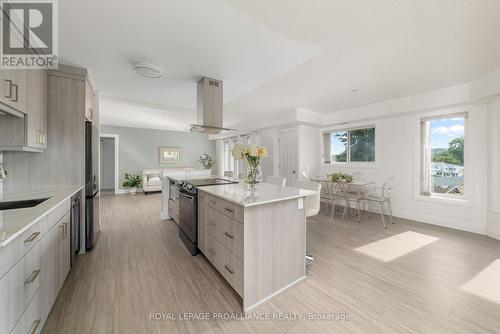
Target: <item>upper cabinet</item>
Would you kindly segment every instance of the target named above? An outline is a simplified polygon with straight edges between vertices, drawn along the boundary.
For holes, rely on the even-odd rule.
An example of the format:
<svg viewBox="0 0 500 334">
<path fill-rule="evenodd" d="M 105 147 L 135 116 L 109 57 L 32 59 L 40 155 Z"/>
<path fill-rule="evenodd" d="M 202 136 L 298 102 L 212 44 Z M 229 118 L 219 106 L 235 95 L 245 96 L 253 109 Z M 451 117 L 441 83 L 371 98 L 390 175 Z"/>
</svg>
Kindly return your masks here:
<svg viewBox="0 0 500 334">
<path fill-rule="evenodd" d="M 28 81 L 28 70 L 0 70 L 0 77 L 2 88 L 2 92 L 0 96 L 0 102 L 7 106 L 16 110 L 23 113 L 26 113 L 27 107 L 28 89 L 27 85 Z"/>
<path fill-rule="evenodd" d="M 0 97 L 0 109 L 9 113 L 0 113 L 0 150 L 41 152 L 47 148 L 47 70 L 34 70 L 0 70 L 0 83 L 2 86 L 2 91 Z"/>
<path fill-rule="evenodd" d="M 29 147 L 45 149 L 47 148 L 47 72 L 44 70 L 30 70 L 28 74 L 29 93 L 26 119 L 26 126 L 27 146 Z"/>
</svg>

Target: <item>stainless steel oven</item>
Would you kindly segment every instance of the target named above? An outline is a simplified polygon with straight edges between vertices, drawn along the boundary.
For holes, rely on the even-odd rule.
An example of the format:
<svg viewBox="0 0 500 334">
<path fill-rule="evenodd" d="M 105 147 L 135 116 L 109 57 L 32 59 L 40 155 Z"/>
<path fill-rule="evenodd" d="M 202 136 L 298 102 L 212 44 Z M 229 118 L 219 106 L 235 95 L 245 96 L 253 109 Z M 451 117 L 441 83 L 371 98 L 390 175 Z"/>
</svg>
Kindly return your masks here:
<svg viewBox="0 0 500 334">
<path fill-rule="evenodd" d="M 197 255 L 197 194 L 193 194 L 189 193 L 182 189 L 181 189 L 179 193 L 179 235 L 181 239 L 184 243 L 192 255 Z"/>
<path fill-rule="evenodd" d="M 222 185 L 238 183 L 234 181 L 220 178 L 207 178 L 209 179 L 187 180 L 178 181 L 177 184 L 179 191 L 179 236 L 192 255 L 196 255 L 198 253 L 197 242 L 197 201 L 198 187 L 214 185 Z"/>
</svg>

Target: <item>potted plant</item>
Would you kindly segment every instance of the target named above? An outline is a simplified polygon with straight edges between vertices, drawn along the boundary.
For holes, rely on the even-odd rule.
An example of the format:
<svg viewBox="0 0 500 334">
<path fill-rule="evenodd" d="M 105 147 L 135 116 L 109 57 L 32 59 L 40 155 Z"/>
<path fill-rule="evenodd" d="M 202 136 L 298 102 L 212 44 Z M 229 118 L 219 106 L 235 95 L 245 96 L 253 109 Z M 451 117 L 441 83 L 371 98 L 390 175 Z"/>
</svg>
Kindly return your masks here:
<svg viewBox="0 0 500 334">
<path fill-rule="evenodd" d="M 352 176 L 341 172 L 337 172 L 339 173 L 334 173 L 330 175 L 331 181 L 334 182 L 344 182 L 351 183 L 353 179 Z"/>
<path fill-rule="evenodd" d="M 208 170 L 208 169 L 212 170 L 215 165 L 215 160 L 209 154 L 205 153 L 199 158 L 199 161 L 201 165 L 203 168 Z"/>
<path fill-rule="evenodd" d="M 125 175 L 123 183 L 122 182 L 123 187 L 129 188 L 129 193 L 134 196 L 137 192 L 137 188 L 141 183 L 142 180 L 140 176 L 131 174 L 125 173 Z"/>
<path fill-rule="evenodd" d="M 257 182 L 261 181 L 262 176 L 262 172 L 260 166 L 260 161 L 267 156 L 267 149 L 262 146 L 255 146 L 243 144 L 236 144 L 232 151 L 233 158 L 236 160 L 245 160 L 247 163 L 247 174 L 245 180 L 250 190 L 254 190 Z"/>
</svg>

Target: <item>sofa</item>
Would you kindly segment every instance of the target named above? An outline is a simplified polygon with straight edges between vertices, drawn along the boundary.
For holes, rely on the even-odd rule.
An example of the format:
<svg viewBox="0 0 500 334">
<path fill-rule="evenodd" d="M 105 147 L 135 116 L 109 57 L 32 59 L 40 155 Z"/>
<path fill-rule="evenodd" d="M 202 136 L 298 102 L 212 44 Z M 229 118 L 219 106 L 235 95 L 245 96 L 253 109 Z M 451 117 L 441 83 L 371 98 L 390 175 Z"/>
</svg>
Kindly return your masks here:
<svg viewBox="0 0 500 334">
<path fill-rule="evenodd" d="M 191 168 L 177 167 L 179 168 L 173 168 L 151 169 L 147 169 L 143 170 L 143 174 L 142 187 L 143 190 L 146 195 L 151 192 L 162 192 L 162 176 L 164 172 L 188 171 L 195 169 Z"/>
</svg>

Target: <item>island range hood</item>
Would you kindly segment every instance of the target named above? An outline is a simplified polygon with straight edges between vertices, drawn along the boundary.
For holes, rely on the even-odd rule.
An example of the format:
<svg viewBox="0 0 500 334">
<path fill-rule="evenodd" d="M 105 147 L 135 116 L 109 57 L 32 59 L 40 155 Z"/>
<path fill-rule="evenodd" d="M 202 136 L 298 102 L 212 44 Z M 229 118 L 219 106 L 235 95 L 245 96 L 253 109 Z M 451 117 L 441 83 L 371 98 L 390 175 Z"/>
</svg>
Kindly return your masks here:
<svg viewBox="0 0 500 334">
<path fill-rule="evenodd" d="M 196 118 L 197 124 L 191 124 L 188 131 L 192 132 L 210 134 L 217 134 L 223 131 L 229 131 L 234 129 L 223 128 L 223 83 L 222 81 L 206 77 L 204 77 L 197 83 L 197 114 Z"/>
</svg>

